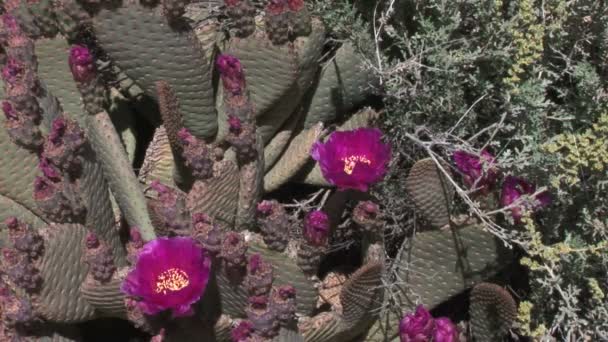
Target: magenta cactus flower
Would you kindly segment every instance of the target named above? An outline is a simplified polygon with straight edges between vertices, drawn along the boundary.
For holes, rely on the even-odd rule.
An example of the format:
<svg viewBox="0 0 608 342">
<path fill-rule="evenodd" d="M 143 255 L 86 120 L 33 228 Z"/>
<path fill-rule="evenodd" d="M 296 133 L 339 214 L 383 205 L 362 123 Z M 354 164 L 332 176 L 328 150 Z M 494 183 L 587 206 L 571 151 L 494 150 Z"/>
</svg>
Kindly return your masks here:
<svg viewBox="0 0 608 342">
<path fill-rule="evenodd" d="M 435 319 L 435 329 L 433 333 L 433 342 L 455 342 L 459 341 L 459 333 L 457 327 L 453 324 L 449 318 L 442 317 Z"/>
<path fill-rule="evenodd" d="M 313 210 L 306 215 L 304 222 L 304 230 L 303 234 L 306 240 L 311 244 L 317 246 L 322 246 L 326 244 L 328 238 L 330 226 L 329 219 L 328 215 L 324 212 L 320 210 Z"/>
<path fill-rule="evenodd" d="M 184 237 L 175 238 L 158 238 L 145 244 L 139 254 L 135 267 L 127 276 L 122 285 L 122 291 L 128 295 L 137 299 L 139 306 L 145 314 L 153 315 L 165 310 L 171 310 L 174 317 L 185 316 L 193 314 L 192 305 L 200 299 L 204 292 L 210 276 L 211 260 L 204 249 L 200 248 L 193 239 Z"/>
<path fill-rule="evenodd" d="M 232 95 L 241 95 L 245 88 L 245 78 L 243 69 L 239 59 L 234 56 L 226 54 L 220 54 L 216 61 L 216 65 L 221 77 L 224 89 Z"/>
<path fill-rule="evenodd" d="M 536 185 L 533 184 L 521 178 L 512 176 L 507 176 L 503 183 L 500 204 L 504 207 L 511 205 L 524 195 L 533 195 L 536 191 Z M 536 203 L 527 209 L 535 211 L 550 204 L 551 202 L 551 195 L 545 191 L 536 195 L 535 198 Z M 520 223 L 523 212 L 525 208 L 525 204 L 524 204 L 510 208 L 511 215 L 516 223 Z"/>
<path fill-rule="evenodd" d="M 495 157 L 490 153 L 485 150 L 482 151 L 480 156 L 460 150 L 455 152 L 452 157 L 459 172 L 462 174 L 465 185 L 470 188 L 475 187 L 479 189 L 483 192 L 487 192 L 495 183 L 498 176 L 498 170 L 495 161 Z"/>
<path fill-rule="evenodd" d="M 400 342 L 423 342 L 430 341 L 435 326 L 435 322 L 429 311 L 426 310 L 423 305 L 419 305 L 416 309 L 415 313 L 408 313 L 400 322 L 399 326 Z"/>
<path fill-rule="evenodd" d="M 313 146 L 311 152 L 312 158 L 318 161 L 324 177 L 332 184 L 337 186 L 339 190 L 350 189 L 356 189 L 362 191 L 367 191 L 370 185 L 381 180 L 384 175 L 391 156 L 391 150 L 390 145 L 382 142 L 382 132 L 375 128 L 360 128 L 355 130 L 336 132 L 332 133 L 326 143 L 317 142 Z"/>
<path fill-rule="evenodd" d="M 91 81 L 95 77 L 96 73 L 96 69 L 94 60 L 93 56 L 88 48 L 82 45 L 75 45 L 71 47 L 68 61 L 73 77 L 76 82 L 87 83 Z"/>
</svg>

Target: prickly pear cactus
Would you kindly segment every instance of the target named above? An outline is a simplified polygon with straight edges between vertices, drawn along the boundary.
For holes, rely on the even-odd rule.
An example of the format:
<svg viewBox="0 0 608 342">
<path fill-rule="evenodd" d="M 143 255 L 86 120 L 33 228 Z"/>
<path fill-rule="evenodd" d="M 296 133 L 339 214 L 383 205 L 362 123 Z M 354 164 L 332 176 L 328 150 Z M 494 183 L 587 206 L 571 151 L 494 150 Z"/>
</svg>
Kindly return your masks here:
<svg viewBox="0 0 608 342">
<path fill-rule="evenodd" d="M 348 131 L 369 126 L 380 113 L 362 106 L 377 81 L 353 46 L 346 42 L 327 56 L 328 41 L 323 21 L 311 16 L 305 2 L 296 0 L 249 1 L 243 0 L 209 1 L 208 6 L 179 0 L 145 1 L 32 1 L 9 0 L 3 3 L 0 31 L 3 88 L 0 139 L 0 205 L 2 265 L 0 276 L 1 340 L 78 340 L 75 323 L 110 317 L 127 320 L 157 341 L 346 341 L 365 335 L 374 336 L 389 297 L 383 290 L 383 281 L 399 273 L 412 289 L 434 306 L 491 274 L 499 257 L 498 244 L 474 226 L 416 234 L 413 252 L 394 261 L 395 268 L 385 262 L 379 206 L 371 201 L 357 204 L 350 227 L 362 237 L 362 260 L 358 267 L 343 274 L 344 282 L 334 287 L 335 299 L 327 299 L 319 290 L 328 285 L 333 267 L 324 265 L 333 249 L 340 217 L 325 200 L 331 190 L 327 190 L 315 209 L 296 210 L 279 202 L 272 194 L 290 182 L 333 187 L 311 155 L 312 146 L 328 137 L 335 123 L 337 131 Z M 186 268 L 169 267 L 148 283 L 138 280 L 153 271 L 142 266 L 154 247 L 172 241 L 191 241 L 206 272 L 196 281 Z M 408 190 L 425 214 L 443 222 L 449 219 L 449 195 L 429 166 L 408 178 Z M 203 284 L 187 306 L 169 307 L 146 302 L 147 298 L 169 295 Z M 442 281 L 431 289 L 424 271 L 440 273 Z M 349 168 L 373 162 L 360 156 L 351 156 Z M 172 260 L 169 254 L 155 258 L 159 267 Z M 433 184 L 426 194 L 417 188 L 418 181 Z M 399 293 L 400 306 L 409 307 L 406 296 Z M 187 259 L 187 252 L 179 251 L 176 263 Z M 143 127 L 150 126 L 150 140 Z"/>
</svg>

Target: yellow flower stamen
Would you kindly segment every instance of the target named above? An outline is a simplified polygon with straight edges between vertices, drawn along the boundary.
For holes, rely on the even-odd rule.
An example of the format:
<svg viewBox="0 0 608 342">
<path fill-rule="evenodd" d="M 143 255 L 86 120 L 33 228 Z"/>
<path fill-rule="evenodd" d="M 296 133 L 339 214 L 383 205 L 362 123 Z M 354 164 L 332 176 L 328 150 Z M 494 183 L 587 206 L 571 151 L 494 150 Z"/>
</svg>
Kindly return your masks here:
<svg viewBox="0 0 608 342">
<path fill-rule="evenodd" d="M 354 155 L 347 158 L 343 158 L 342 160 L 344 163 L 344 172 L 349 175 L 351 175 L 357 163 L 360 162 L 369 165 L 371 164 L 371 161 L 364 156 L 360 155 Z"/>
<path fill-rule="evenodd" d="M 155 292 L 165 294 L 169 291 L 173 292 L 181 290 L 189 285 L 189 278 L 186 272 L 180 269 L 176 268 L 171 268 L 161 273 L 157 278 L 156 287 Z"/>
</svg>

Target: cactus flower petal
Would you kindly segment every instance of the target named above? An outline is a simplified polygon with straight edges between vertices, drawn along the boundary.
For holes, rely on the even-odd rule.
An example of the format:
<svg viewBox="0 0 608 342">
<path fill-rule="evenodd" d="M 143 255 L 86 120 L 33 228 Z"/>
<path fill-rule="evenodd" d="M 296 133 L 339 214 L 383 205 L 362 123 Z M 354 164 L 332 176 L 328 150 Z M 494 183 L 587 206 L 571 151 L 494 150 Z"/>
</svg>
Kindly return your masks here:
<svg viewBox="0 0 608 342">
<path fill-rule="evenodd" d="M 408 313 L 400 322 L 399 326 L 400 342 L 418 342 L 429 341 L 435 327 L 435 322 L 429 311 L 426 310 L 423 305 L 419 305 L 416 309 L 415 313 Z"/>
<path fill-rule="evenodd" d="M 459 333 L 456 327 L 449 318 L 442 317 L 435 320 L 435 330 L 433 334 L 433 342 L 454 342 L 459 341 Z"/>
<path fill-rule="evenodd" d="M 454 152 L 453 157 L 452 155 L 456 167 L 463 176 L 464 183 L 469 187 L 475 186 L 480 189 L 487 190 L 494 185 L 498 176 L 498 172 L 495 161 L 495 157 L 490 153 L 484 150 L 482 151 L 480 156 L 475 155 L 461 150 Z"/>
<path fill-rule="evenodd" d="M 147 243 L 140 252 L 134 269 L 128 275 L 122 285 L 122 291 L 128 295 L 138 299 L 140 307 L 144 313 L 151 315 L 171 309 L 174 317 L 185 316 L 193 314 L 192 305 L 200 299 L 204 292 L 210 275 L 211 259 L 204 249 L 200 248 L 192 238 L 178 237 L 176 238 L 158 238 Z"/>
<path fill-rule="evenodd" d="M 503 183 L 500 201 L 502 206 L 508 206 L 512 204 L 524 195 L 533 195 L 536 191 L 536 186 L 522 178 L 511 176 L 507 176 Z M 547 191 L 539 193 L 535 197 L 536 203 L 527 209 L 535 211 L 549 205 L 551 202 L 551 196 Z M 526 205 L 521 205 L 510 209 L 511 215 L 516 223 L 520 222 L 523 213 L 522 212 Z"/>
<path fill-rule="evenodd" d="M 319 162 L 324 178 L 341 190 L 348 189 L 356 189 L 362 191 L 367 191 L 370 185 L 381 180 L 384 175 L 391 156 L 391 146 L 381 141 L 382 132 L 375 128 L 360 128 L 350 131 L 334 132 L 325 143 L 318 142 L 313 145 L 311 152 L 312 158 Z"/>
</svg>

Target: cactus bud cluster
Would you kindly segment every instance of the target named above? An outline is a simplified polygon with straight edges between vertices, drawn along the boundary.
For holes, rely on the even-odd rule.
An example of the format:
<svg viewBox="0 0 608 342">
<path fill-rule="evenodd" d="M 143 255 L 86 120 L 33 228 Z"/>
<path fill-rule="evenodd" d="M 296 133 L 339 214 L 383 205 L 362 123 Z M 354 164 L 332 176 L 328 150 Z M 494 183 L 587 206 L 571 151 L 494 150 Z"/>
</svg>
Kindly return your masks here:
<svg viewBox="0 0 608 342">
<path fill-rule="evenodd" d="M 288 216 L 282 205 L 277 200 L 265 200 L 257 204 L 257 218 L 263 237 L 265 244 L 271 249 L 279 251 L 284 251 L 287 246 L 289 235 L 288 229 L 290 225 Z"/>
<path fill-rule="evenodd" d="M 208 251 L 211 256 L 215 256 L 219 254 L 222 248 L 222 239 L 223 235 L 219 226 L 211 222 L 211 219 L 208 215 L 200 213 L 196 213 L 192 215 L 192 236 Z"/>
<path fill-rule="evenodd" d="M 157 196 L 149 201 L 150 214 L 155 222 L 155 225 L 162 235 L 185 235 L 191 232 L 191 216 L 187 207 L 185 195 L 176 189 L 169 187 L 157 181 L 153 181 L 150 185 L 150 189 L 156 192 Z"/>
<path fill-rule="evenodd" d="M 298 264 L 303 271 L 307 274 L 312 275 L 316 273 L 321 262 L 322 256 L 327 252 L 330 229 L 330 224 L 328 215 L 324 212 L 320 210 L 313 210 L 307 214 L 304 220 L 304 226 L 303 233 L 304 239 L 301 243 L 298 250 Z"/>
<path fill-rule="evenodd" d="M 242 38 L 249 36 L 255 31 L 255 8 L 249 0 L 224 0 L 224 4 L 226 9 L 226 15 L 231 19 L 234 30 L 235 36 Z"/>
<path fill-rule="evenodd" d="M 204 142 L 193 136 L 186 128 L 183 128 L 178 131 L 178 137 L 180 140 L 182 148 L 182 155 L 185 164 L 191 171 L 194 177 L 202 180 L 210 178 L 213 176 L 213 162 L 211 154 L 211 149 L 206 146 Z"/>
<path fill-rule="evenodd" d="M 62 117 L 58 117 L 53 121 L 51 130 L 44 144 L 44 154 L 45 159 L 51 162 L 55 166 L 64 172 L 75 174 L 80 170 L 82 155 L 85 143 L 84 133 L 76 123 L 70 120 L 67 120 Z"/>
<path fill-rule="evenodd" d="M 86 260 L 90 267 L 89 271 L 94 280 L 102 283 L 106 283 L 110 281 L 116 269 L 113 259 L 112 251 L 104 242 L 99 240 L 98 235 L 90 231 L 86 237 L 85 241 L 86 249 Z"/>
</svg>

